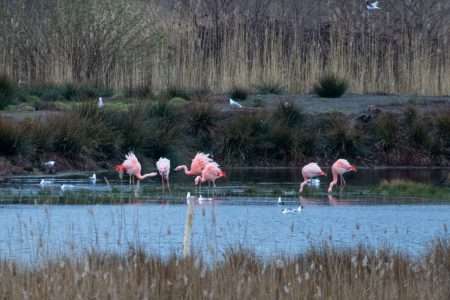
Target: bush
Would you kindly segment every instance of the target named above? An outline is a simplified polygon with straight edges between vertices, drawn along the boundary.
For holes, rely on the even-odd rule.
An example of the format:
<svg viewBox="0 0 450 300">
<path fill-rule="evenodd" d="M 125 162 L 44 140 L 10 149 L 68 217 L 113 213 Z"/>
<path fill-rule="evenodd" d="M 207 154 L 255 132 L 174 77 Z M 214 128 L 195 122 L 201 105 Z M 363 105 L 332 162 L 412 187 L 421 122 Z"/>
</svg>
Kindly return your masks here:
<svg viewBox="0 0 450 300">
<path fill-rule="evenodd" d="M 171 86 L 165 91 L 164 95 L 167 99 L 171 99 L 176 97 L 181 98 L 188 100 L 191 100 L 191 95 L 192 97 L 191 91 L 188 89 Z"/>
<path fill-rule="evenodd" d="M 302 123 L 304 116 L 300 108 L 293 103 L 294 102 L 286 101 L 284 102 L 280 102 L 277 108 L 273 114 L 273 121 L 280 123 L 290 128 L 298 127 Z"/>
<path fill-rule="evenodd" d="M 248 91 L 245 89 L 237 87 L 235 87 L 230 90 L 229 95 L 231 98 L 239 100 L 243 100 L 247 99 L 248 95 Z"/>
<path fill-rule="evenodd" d="M 207 102 L 196 102 L 190 110 L 189 115 L 187 122 L 188 132 L 191 136 L 196 137 L 201 147 L 212 147 L 210 142 L 213 132 L 216 127 L 217 112 L 214 109 L 212 105 Z"/>
<path fill-rule="evenodd" d="M 344 79 L 342 79 L 333 74 L 329 74 L 320 78 L 318 83 L 314 84 L 314 92 L 321 97 L 328 98 L 336 98 L 340 97 L 345 93 L 348 88 L 348 82 Z"/>
<path fill-rule="evenodd" d="M 1 155 L 13 155 L 18 153 L 18 149 L 17 144 L 19 135 L 16 127 L 12 125 L 8 122 L 0 119 L 0 151 Z"/>
<path fill-rule="evenodd" d="M 285 88 L 280 84 L 275 82 L 264 82 L 261 84 L 256 86 L 257 92 L 259 94 L 275 94 L 277 95 L 282 94 L 285 92 Z"/>
<path fill-rule="evenodd" d="M 377 118 L 375 122 L 375 136 L 382 141 L 384 151 L 388 152 L 395 148 L 398 142 L 399 126 L 398 122 L 396 121 L 396 117 L 392 114 L 388 113 L 384 113 Z"/>
<path fill-rule="evenodd" d="M 0 75 L 0 109 L 4 109 L 4 108 L 12 103 L 15 92 L 15 84 L 5 75 Z"/>
<path fill-rule="evenodd" d="M 151 98 L 154 96 L 152 91 L 150 87 L 148 86 L 142 86 L 138 87 L 132 87 L 124 89 L 124 96 L 128 98 Z"/>
</svg>

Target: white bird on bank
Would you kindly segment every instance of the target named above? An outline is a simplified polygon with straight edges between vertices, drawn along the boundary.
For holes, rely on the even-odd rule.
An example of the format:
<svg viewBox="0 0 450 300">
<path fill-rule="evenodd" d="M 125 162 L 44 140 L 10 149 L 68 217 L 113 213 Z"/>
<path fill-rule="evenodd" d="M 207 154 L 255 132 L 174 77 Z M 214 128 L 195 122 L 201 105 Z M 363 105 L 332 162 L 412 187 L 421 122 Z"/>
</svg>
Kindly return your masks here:
<svg viewBox="0 0 450 300">
<path fill-rule="evenodd" d="M 65 184 L 61 185 L 61 191 L 64 191 L 62 192 L 69 190 L 71 190 L 75 188 L 75 186 L 70 184 Z"/>
<path fill-rule="evenodd" d="M 238 108 L 242 108 L 243 106 L 239 103 L 236 101 L 235 101 L 231 98 L 229 98 L 229 103 L 231 107 Z"/>
<path fill-rule="evenodd" d="M 277 204 L 280 205 L 284 205 L 284 203 L 281 198 L 282 197 L 278 197 Z"/>
<path fill-rule="evenodd" d="M 90 177 L 89 178 L 90 182 L 95 185 L 96 183 L 97 177 L 96 179 L 96 175 L 94 172 L 93 175 Z"/>
<path fill-rule="evenodd" d="M 366 5 L 367 9 L 370 10 L 378 10 L 382 8 L 378 7 L 378 5 L 379 1 L 372 2 L 368 1 L 367 0 Z"/>
<path fill-rule="evenodd" d="M 40 184 L 41 187 L 46 187 L 52 184 L 54 182 L 50 180 L 41 179 Z"/>
<path fill-rule="evenodd" d="M 103 108 L 104 106 L 103 98 L 101 97 L 99 97 L 98 100 L 98 108 Z"/>
<path fill-rule="evenodd" d="M 49 161 L 48 161 L 43 164 L 45 167 L 47 172 L 49 173 L 53 173 L 55 172 L 55 168 L 56 162 L 52 160 L 51 160 Z"/>
</svg>

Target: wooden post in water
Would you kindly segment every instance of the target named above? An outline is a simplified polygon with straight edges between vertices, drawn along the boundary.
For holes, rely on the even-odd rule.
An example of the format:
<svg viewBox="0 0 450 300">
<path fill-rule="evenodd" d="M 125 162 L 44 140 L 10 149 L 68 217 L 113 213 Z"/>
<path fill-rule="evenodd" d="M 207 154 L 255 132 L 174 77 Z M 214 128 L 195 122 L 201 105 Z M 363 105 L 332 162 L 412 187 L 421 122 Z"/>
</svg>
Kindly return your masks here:
<svg viewBox="0 0 450 300">
<path fill-rule="evenodd" d="M 191 240 L 192 232 L 193 218 L 194 210 L 193 206 L 193 201 L 189 199 L 189 196 L 187 199 L 187 208 L 186 221 L 184 230 L 183 247 L 183 257 L 187 257 L 191 255 Z"/>
</svg>

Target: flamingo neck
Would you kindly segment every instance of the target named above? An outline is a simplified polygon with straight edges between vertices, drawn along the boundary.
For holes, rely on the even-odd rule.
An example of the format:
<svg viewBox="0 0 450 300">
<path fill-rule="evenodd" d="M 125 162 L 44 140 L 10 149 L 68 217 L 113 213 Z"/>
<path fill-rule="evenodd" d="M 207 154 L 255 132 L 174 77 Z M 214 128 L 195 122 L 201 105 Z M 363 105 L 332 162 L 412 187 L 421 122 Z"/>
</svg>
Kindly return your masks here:
<svg viewBox="0 0 450 300">
<path fill-rule="evenodd" d="M 148 177 L 152 177 L 156 175 L 152 172 L 153 173 L 149 173 L 142 175 L 139 173 L 135 175 L 138 180 L 143 180 Z"/>
<path fill-rule="evenodd" d="M 186 165 L 182 165 L 181 168 L 183 168 L 185 174 L 189 176 L 194 175 L 196 175 L 192 173 L 191 170 L 190 171 Z"/>
</svg>

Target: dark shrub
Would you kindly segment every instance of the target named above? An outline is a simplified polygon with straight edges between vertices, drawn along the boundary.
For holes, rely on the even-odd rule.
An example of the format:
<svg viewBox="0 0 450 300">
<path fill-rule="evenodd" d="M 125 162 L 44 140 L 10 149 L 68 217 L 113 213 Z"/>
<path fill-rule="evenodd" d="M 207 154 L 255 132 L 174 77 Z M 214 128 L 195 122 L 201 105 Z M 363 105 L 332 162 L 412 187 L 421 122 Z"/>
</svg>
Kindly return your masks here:
<svg viewBox="0 0 450 300">
<path fill-rule="evenodd" d="M 376 119 L 375 124 L 375 133 L 377 138 L 381 141 L 383 145 L 383 149 L 388 152 L 395 148 L 398 141 L 399 125 L 396 119 L 396 116 L 390 113 L 383 113 Z"/>
<path fill-rule="evenodd" d="M 15 84 L 5 75 L 0 75 L 0 109 L 4 109 L 7 106 L 12 103 L 15 92 Z"/>
<path fill-rule="evenodd" d="M 246 89 L 238 87 L 235 87 L 231 89 L 229 93 L 229 96 L 234 99 L 243 100 L 247 99 L 248 95 L 248 91 Z"/>
<path fill-rule="evenodd" d="M 8 122 L 1 119 L 0 120 L 0 151 L 1 155 L 13 155 L 18 153 L 18 139 L 19 135 L 16 126 L 13 125 Z"/>
<path fill-rule="evenodd" d="M 244 161 L 248 163 L 257 161 L 257 164 L 262 164 L 262 160 L 267 161 L 273 147 L 270 137 L 270 120 L 267 115 L 263 114 L 239 115 L 229 120 L 222 129 L 223 142 L 220 146 L 221 150 L 220 151 L 227 162 L 233 163 Z"/>
<path fill-rule="evenodd" d="M 256 86 L 257 93 L 260 94 L 275 94 L 277 95 L 282 94 L 285 92 L 285 88 L 280 84 L 276 82 L 264 82 Z"/>
<path fill-rule="evenodd" d="M 273 114 L 273 122 L 277 122 L 282 124 L 290 128 L 294 128 L 295 127 L 300 126 L 304 118 L 304 116 L 300 108 L 293 103 L 294 102 L 286 101 L 284 102 L 280 102 L 277 108 Z"/>
<path fill-rule="evenodd" d="M 124 89 L 124 96 L 128 98 L 151 98 L 154 96 L 150 86 L 146 85 L 147 86 L 131 87 Z"/>
<path fill-rule="evenodd" d="M 191 100 L 192 95 L 190 90 L 188 89 L 171 86 L 165 91 L 164 95 L 167 99 L 171 99 L 175 97 L 184 98 L 182 99 Z"/>
<path fill-rule="evenodd" d="M 340 97 L 345 93 L 348 88 L 348 82 L 344 79 L 342 79 L 333 74 L 329 74 L 320 78 L 318 83 L 314 84 L 314 92 L 321 97 L 330 98 L 336 98 Z"/>
<path fill-rule="evenodd" d="M 209 150 L 212 146 L 210 141 L 216 127 L 216 122 L 218 114 L 212 105 L 208 102 L 197 102 L 190 108 L 189 115 L 187 121 L 187 126 L 188 134 L 195 138 L 201 147 L 207 147 Z"/>
</svg>

